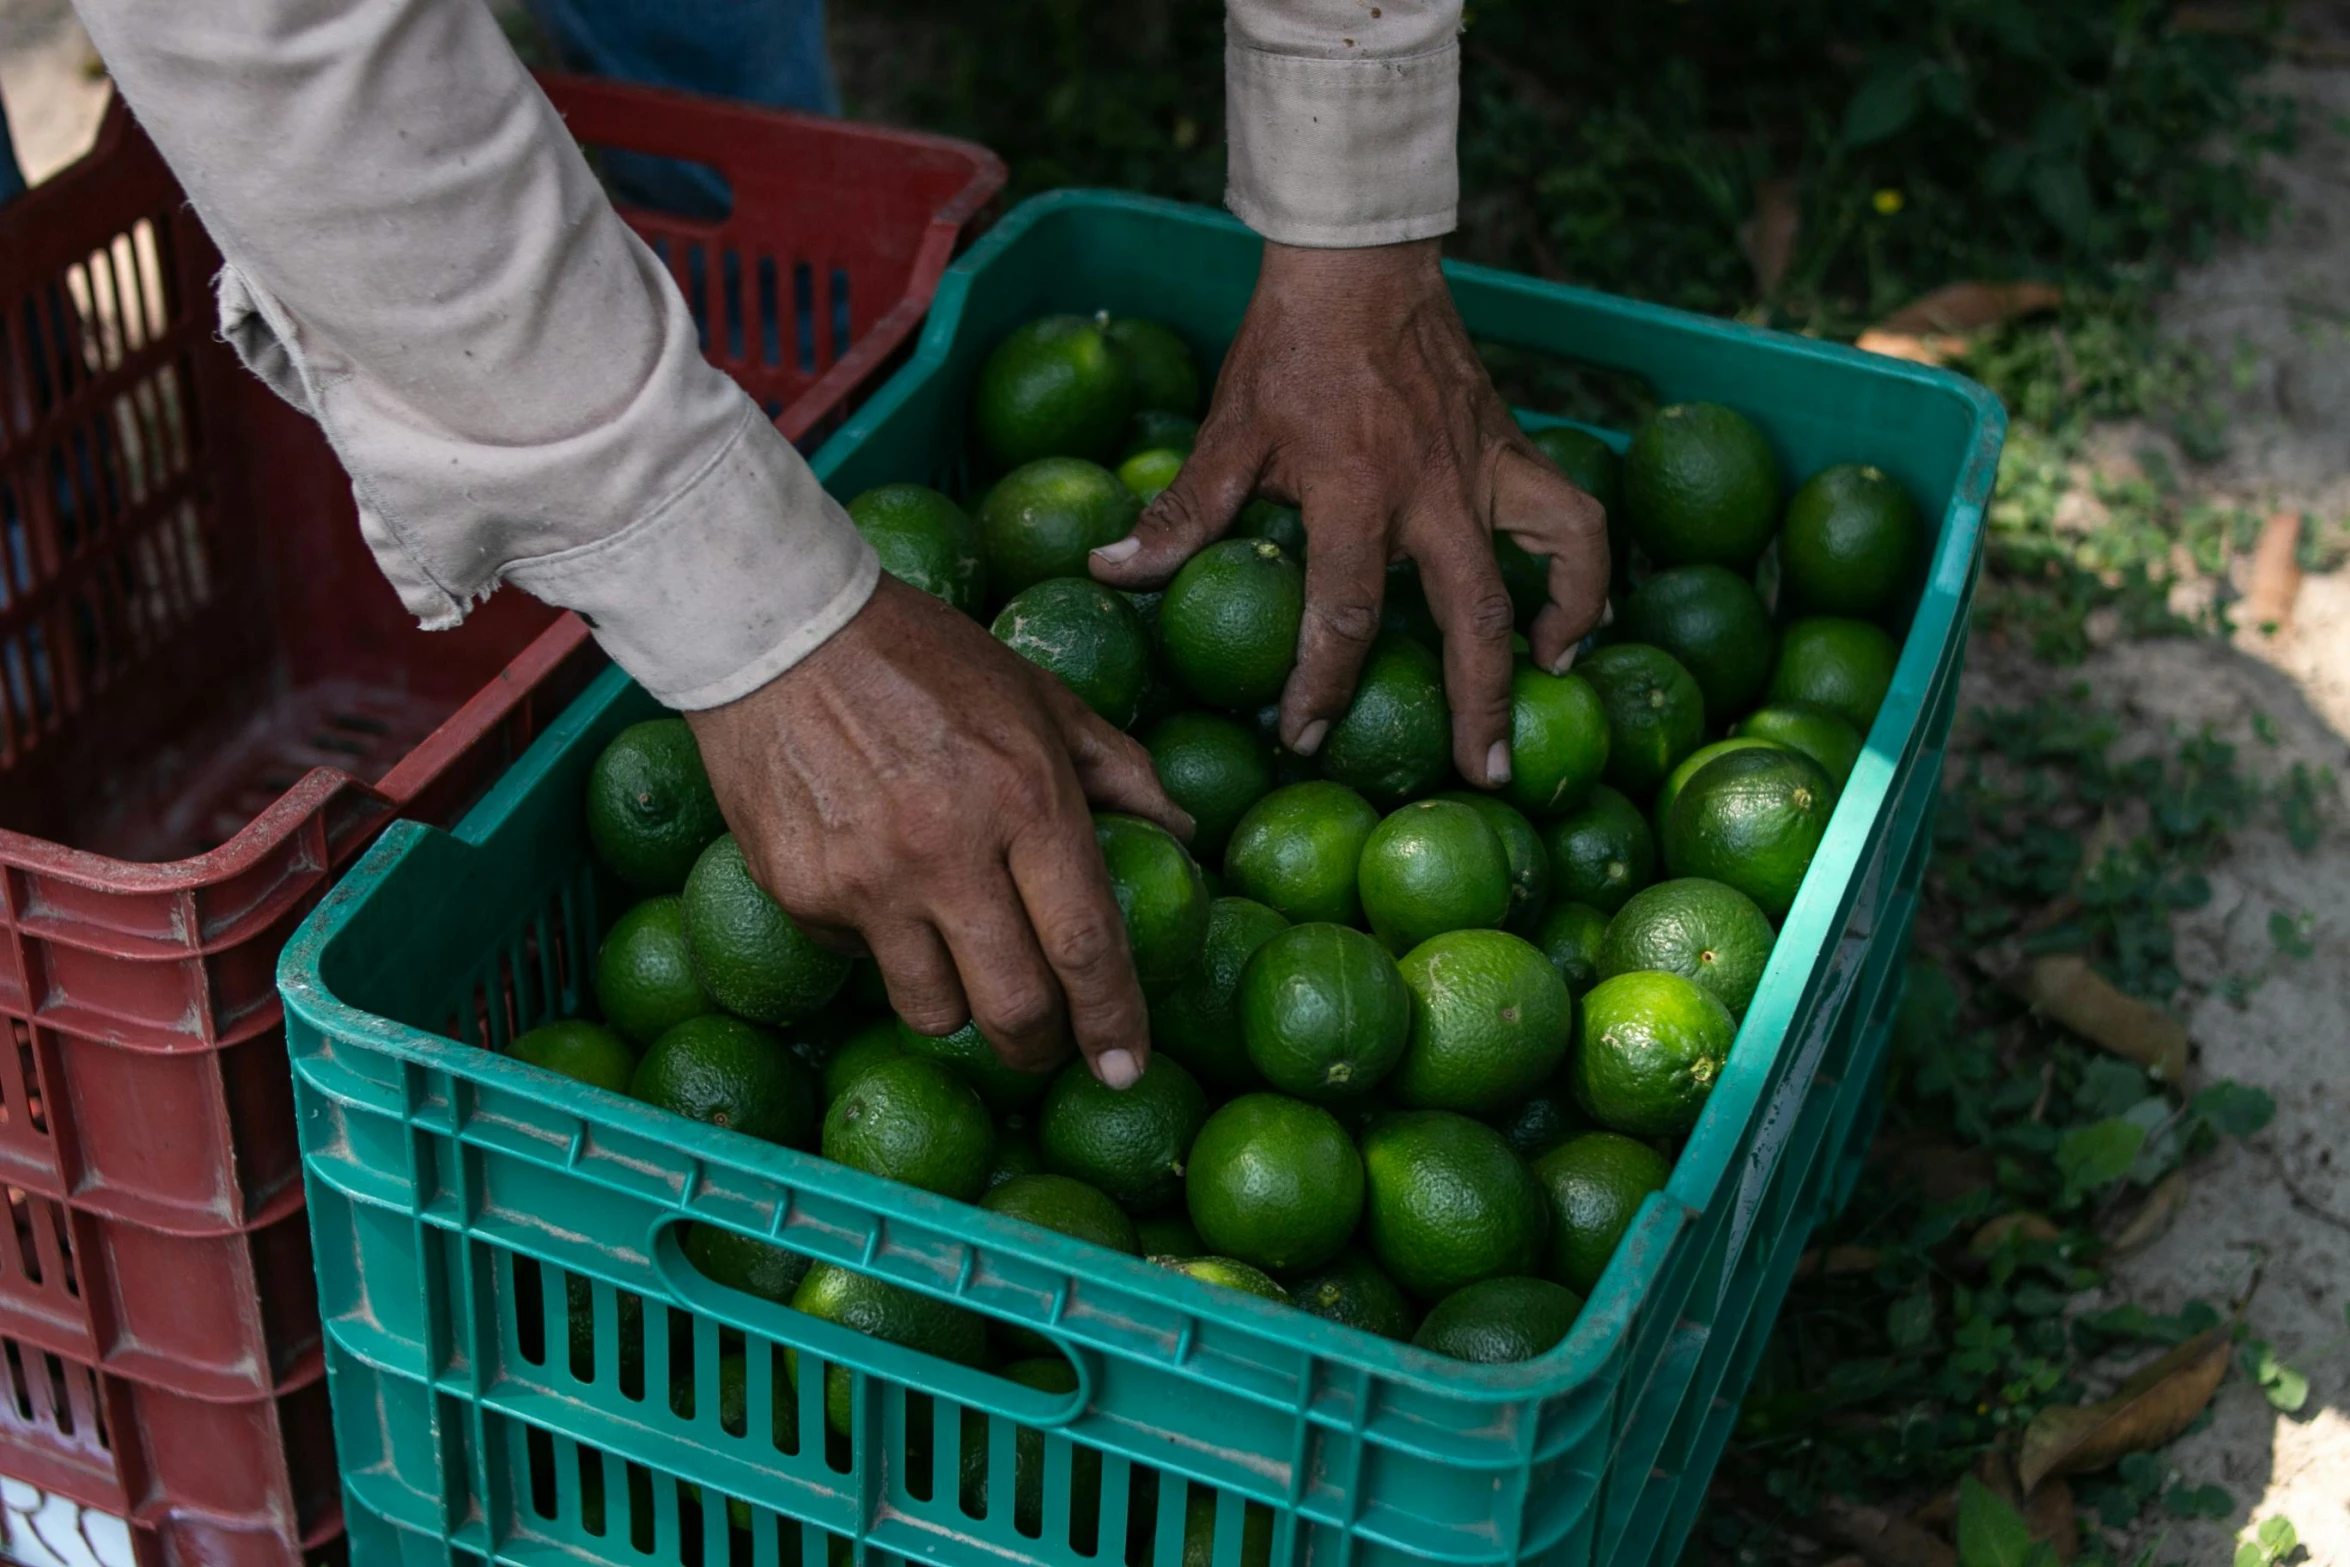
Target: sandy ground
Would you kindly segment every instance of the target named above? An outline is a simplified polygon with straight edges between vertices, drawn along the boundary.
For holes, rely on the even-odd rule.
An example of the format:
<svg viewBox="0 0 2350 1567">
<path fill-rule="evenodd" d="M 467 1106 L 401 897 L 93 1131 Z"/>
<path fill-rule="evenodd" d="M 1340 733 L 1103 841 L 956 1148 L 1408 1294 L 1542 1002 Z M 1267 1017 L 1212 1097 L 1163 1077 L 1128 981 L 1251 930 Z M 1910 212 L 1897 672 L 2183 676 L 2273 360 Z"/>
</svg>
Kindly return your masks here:
<svg viewBox="0 0 2350 1567">
<path fill-rule="evenodd" d="M 2249 1325 L 2311 1379 L 2311 1398 L 2297 1415 L 2280 1414 L 2242 1377 L 2222 1387 L 2210 1423 L 2173 1446 L 2168 1457 L 2187 1484 L 2220 1483 L 2239 1505 L 2225 1522 L 2145 1526 L 2126 1541 L 2130 1554 L 2155 1543 L 2157 1562 L 2224 1563 L 2247 1524 L 2279 1513 L 2292 1519 L 2315 1567 L 2350 1567 L 2350 1149 L 2336 1155 L 2350 1112 L 2350 832 L 2339 820 L 2310 857 L 2268 827 L 2242 833 L 2211 876 L 2214 898 L 2180 925 L 2181 969 L 2202 986 L 2234 973 L 2269 976 L 2240 1005 L 2212 994 L 2189 1017 L 2202 1073 L 2266 1087 L 2279 1103 L 2275 1122 L 2248 1145 L 2231 1145 L 2193 1169 L 2193 1195 L 2165 1237 L 2115 1270 L 2101 1304 L 2133 1300 L 2155 1311 L 2238 1294 L 2258 1269 Z M 2303 103 L 2304 146 L 2272 171 L 2287 205 L 2263 241 L 2234 248 L 2182 280 L 2165 327 L 2242 369 L 2228 457 L 2189 480 L 2218 497 L 2341 523 L 2350 518 L 2350 68 L 2280 67 L 2272 84 Z M 2128 745 L 2156 746 L 2210 724 L 2268 773 L 2300 761 L 2350 777 L 2350 571 L 2305 581 L 2288 625 L 2272 636 L 2245 630 L 2233 642 L 2175 641 L 2106 647 L 2076 674 L 2129 723 Z M 62 0 L 0 0 L 0 92 L 22 164 L 37 182 L 86 148 L 105 98 L 88 43 Z M 2052 676 L 1992 654 L 1979 657 L 1967 680 L 1972 701 L 2011 702 Z M 2312 916 L 2313 955 L 2294 961 L 2276 953 L 2266 920 L 2276 910 Z M 2318 9 L 2308 14 L 2311 37 L 2348 26 Z M 2255 712 L 2274 723 L 2274 746 L 2254 736 Z M 51 1560 L 89 1560 L 77 1538 Z"/>
</svg>

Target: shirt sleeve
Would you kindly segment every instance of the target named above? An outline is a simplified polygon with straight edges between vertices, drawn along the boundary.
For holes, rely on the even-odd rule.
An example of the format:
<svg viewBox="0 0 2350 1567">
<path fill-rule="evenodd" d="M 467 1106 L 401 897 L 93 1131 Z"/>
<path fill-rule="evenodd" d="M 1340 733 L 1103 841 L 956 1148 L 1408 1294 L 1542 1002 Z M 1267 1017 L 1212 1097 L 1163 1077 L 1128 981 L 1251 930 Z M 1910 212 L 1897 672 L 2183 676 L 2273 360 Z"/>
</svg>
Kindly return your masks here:
<svg viewBox="0 0 2350 1567">
<path fill-rule="evenodd" d="M 125 96 L 178 175 L 226 261 L 217 281 L 223 332 L 253 371 L 318 420 L 352 479 L 364 534 L 387 578 L 426 628 L 451 627 L 503 581 L 585 616 L 609 654 L 663 702 L 682 709 L 719 705 L 760 687 L 844 625 L 871 595 L 878 563 L 842 510 L 745 393 L 702 359 L 695 322 L 658 261 L 614 213 L 569 135 L 477 0 L 75 0 L 87 28 Z"/>
<path fill-rule="evenodd" d="M 1227 0 L 1228 207 L 1258 233 L 1279 243 L 1311 247 L 1361 247 L 1428 238 L 1451 231 L 1458 211 L 1459 0 Z"/>
</svg>

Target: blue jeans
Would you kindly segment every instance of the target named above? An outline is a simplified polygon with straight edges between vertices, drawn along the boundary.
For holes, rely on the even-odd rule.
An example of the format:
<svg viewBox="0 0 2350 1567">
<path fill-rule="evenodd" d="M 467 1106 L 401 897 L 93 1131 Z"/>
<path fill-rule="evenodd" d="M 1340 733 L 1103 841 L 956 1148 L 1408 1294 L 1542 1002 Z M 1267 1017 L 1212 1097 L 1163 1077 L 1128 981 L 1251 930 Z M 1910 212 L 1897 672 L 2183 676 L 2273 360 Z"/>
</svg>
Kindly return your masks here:
<svg viewBox="0 0 2350 1567">
<path fill-rule="evenodd" d="M 4 205 L 23 193 L 26 188 L 26 182 L 16 157 L 4 114 L 0 114 L 0 205 Z"/>
<path fill-rule="evenodd" d="M 530 0 L 531 9 L 565 68 L 584 74 L 823 114 L 840 112 L 825 37 L 823 0 Z M 611 181 L 627 199 L 688 216 L 720 217 L 731 208 L 724 179 L 705 166 L 615 151 L 604 162 Z"/>
</svg>

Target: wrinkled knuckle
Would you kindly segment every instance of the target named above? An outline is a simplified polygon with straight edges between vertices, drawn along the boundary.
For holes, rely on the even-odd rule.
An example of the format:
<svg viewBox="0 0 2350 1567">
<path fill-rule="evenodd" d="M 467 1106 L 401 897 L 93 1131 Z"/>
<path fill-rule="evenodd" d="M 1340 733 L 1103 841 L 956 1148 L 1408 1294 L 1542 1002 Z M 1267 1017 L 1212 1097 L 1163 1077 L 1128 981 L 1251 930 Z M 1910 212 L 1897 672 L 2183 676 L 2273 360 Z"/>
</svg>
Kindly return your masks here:
<svg viewBox="0 0 2350 1567">
<path fill-rule="evenodd" d="M 1113 925 L 1103 919 L 1065 920 L 1046 934 L 1047 954 L 1056 969 L 1073 976 L 1088 977 L 1096 976 L 1113 967 L 1122 955 L 1125 941 L 1122 925 Z"/>
<path fill-rule="evenodd" d="M 1013 770 L 997 787 L 996 797 L 1002 808 L 1017 822 L 1031 822 L 1049 816 L 1059 806 L 1060 792 L 1050 771 L 1041 766 Z"/>
<path fill-rule="evenodd" d="M 1477 592 L 1466 607 L 1462 627 L 1465 634 L 1477 639 L 1489 641 L 1507 639 L 1515 624 L 1515 605 L 1505 590 L 1496 587 Z"/>
<path fill-rule="evenodd" d="M 1354 646 L 1366 646 L 1378 633 L 1381 619 L 1378 607 L 1366 599 L 1350 598 L 1321 604 L 1313 611 L 1315 619 L 1329 637 L 1343 644 Z"/>
<path fill-rule="evenodd" d="M 969 1020 L 966 1011 L 951 999 L 940 995 L 928 994 L 904 998 L 897 1004 L 897 1011 L 904 1022 L 916 1032 L 927 1036 L 938 1037 L 953 1033 Z"/>
<path fill-rule="evenodd" d="M 1053 1029 L 1057 1020 L 1056 997 L 1040 983 L 1019 983 L 1011 986 L 1000 995 L 990 998 L 982 1029 L 993 1039 L 1026 1040 Z"/>
</svg>

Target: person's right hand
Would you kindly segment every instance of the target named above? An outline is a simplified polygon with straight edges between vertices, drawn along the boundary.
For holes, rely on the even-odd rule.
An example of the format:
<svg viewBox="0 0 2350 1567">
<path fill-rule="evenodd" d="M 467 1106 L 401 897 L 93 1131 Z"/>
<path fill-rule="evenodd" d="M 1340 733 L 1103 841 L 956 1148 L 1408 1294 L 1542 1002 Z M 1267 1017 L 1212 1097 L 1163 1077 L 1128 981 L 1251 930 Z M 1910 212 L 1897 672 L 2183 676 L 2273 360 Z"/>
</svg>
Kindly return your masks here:
<svg viewBox="0 0 2350 1567">
<path fill-rule="evenodd" d="M 1056 1063 L 1073 1037 L 1099 1079 L 1118 1089 L 1138 1078 L 1148 1058 L 1146 1008 L 1090 817 L 1092 804 L 1149 818 L 1187 839 L 1193 824 L 1163 793 L 1144 748 L 1093 714 L 1060 682 L 1017 657 L 950 605 L 884 575 L 867 607 L 813 653 L 763 688 L 729 705 L 688 714 L 720 804 L 756 879 L 816 940 L 869 951 L 880 965 L 894 1011 L 920 1032 L 945 1035 L 973 1019 L 1009 1065 L 1037 1071 Z"/>
</svg>

